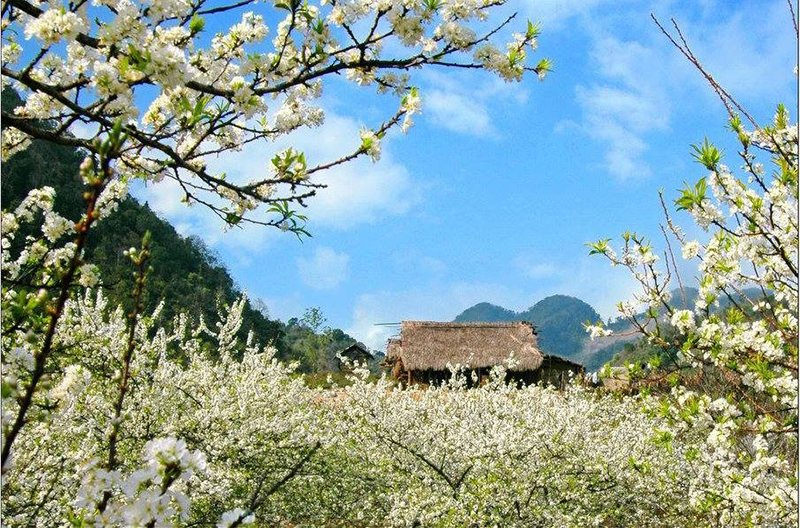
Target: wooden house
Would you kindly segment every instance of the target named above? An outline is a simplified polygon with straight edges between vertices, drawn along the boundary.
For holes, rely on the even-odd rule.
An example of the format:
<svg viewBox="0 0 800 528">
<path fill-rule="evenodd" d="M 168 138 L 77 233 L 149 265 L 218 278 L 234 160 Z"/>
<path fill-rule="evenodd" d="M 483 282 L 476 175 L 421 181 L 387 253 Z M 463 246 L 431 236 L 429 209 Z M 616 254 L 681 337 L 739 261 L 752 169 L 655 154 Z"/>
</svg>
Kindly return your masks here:
<svg viewBox="0 0 800 528">
<path fill-rule="evenodd" d="M 536 380 L 559 388 L 563 388 L 567 384 L 574 378 L 581 376 L 582 377 L 585 371 L 584 367 L 580 364 L 555 355 L 544 355 L 542 364 L 535 374 Z"/>
<path fill-rule="evenodd" d="M 364 344 L 358 342 L 349 346 L 338 353 L 335 361 L 337 370 L 341 371 L 349 369 L 342 361 L 339 357 L 346 359 L 351 365 L 355 362 L 361 363 L 368 362 L 373 359 L 372 355 Z"/>
<path fill-rule="evenodd" d="M 401 325 L 401 335 L 397 338 L 389 338 L 384 366 L 390 369 L 392 375 L 406 384 L 439 382 L 451 376 L 448 366 L 454 367 L 458 365 L 474 372 L 479 383 L 487 378 L 492 367 L 499 365 L 507 365 L 509 379 L 526 383 L 543 382 L 562 387 L 572 375 L 583 373 L 583 366 L 559 357 L 543 354 L 538 347 L 535 329 L 529 322 L 458 323 L 419 321 L 403 321 Z"/>
</svg>

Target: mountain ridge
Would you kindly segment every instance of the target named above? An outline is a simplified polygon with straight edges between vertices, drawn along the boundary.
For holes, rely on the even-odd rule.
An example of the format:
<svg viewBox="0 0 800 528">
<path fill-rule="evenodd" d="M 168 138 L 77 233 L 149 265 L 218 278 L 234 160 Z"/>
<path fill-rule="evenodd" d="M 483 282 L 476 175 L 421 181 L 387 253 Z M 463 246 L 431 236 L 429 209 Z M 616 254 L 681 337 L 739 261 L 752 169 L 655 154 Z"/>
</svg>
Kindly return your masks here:
<svg viewBox="0 0 800 528">
<path fill-rule="evenodd" d="M 590 305 L 579 298 L 560 294 L 555 294 L 544 298 L 525 310 L 518 312 L 487 302 L 482 302 L 468 308 L 455 317 L 454 322 L 480 322 L 529 321 L 537 330 L 539 346 L 543 352 L 563 357 L 582 364 L 589 371 L 596 371 L 609 361 L 615 360 L 615 356 L 641 339 L 642 337 L 628 320 L 621 318 L 608 322 L 606 327 L 615 333 L 611 336 L 591 340 L 583 327 L 583 323 L 603 321 L 601 315 Z M 700 292 L 694 287 L 685 287 L 671 291 L 674 307 L 678 309 L 691 309 Z M 743 298 L 756 299 L 764 297 L 761 292 L 752 288 L 747 288 L 732 300 L 740 303 Z M 714 311 L 726 310 L 733 302 L 728 299 L 719 299 L 719 305 Z"/>
<path fill-rule="evenodd" d="M 597 370 L 614 355 L 624 342 L 633 341 L 636 337 L 616 341 L 607 347 L 592 346 L 582 323 L 602 321 L 601 316 L 591 305 L 576 297 L 556 293 L 542 299 L 525 310 L 518 312 L 487 302 L 481 302 L 466 309 L 454 318 L 454 322 L 496 322 L 527 321 L 533 324 L 537 332 L 539 346 L 545 353 L 560 356 L 583 364 L 589 372 Z"/>
</svg>

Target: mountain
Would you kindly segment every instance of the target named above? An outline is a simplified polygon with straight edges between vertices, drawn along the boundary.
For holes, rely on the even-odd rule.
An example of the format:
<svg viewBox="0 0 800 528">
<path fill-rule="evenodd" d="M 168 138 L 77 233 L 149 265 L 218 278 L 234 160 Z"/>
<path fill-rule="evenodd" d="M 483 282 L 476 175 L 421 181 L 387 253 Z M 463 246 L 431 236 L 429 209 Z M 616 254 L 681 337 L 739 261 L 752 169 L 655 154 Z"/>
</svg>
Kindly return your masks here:
<svg viewBox="0 0 800 528">
<path fill-rule="evenodd" d="M 524 311 L 517 312 L 485 302 L 477 304 L 465 310 L 454 319 L 455 322 L 483 322 L 530 321 L 536 328 L 540 348 L 546 353 L 560 356 L 581 363 L 590 371 L 596 370 L 613 357 L 617 349 L 606 350 L 617 343 L 606 343 L 610 346 L 598 346 L 589 340 L 583 325 L 586 321 L 595 322 L 601 320 L 601 316 L 587 303 L 577 298 L 565 295 L 553 295 L 543 299 Z"/>
<path fill-rule="evenodd" d="M 490 303 L 484 302 L 475 305 L 467 309 L 455 318 L 453 322 L 471 322 L 475 321 L 488 322 L 502 322 L 519 320 L 518 315 L 514 312 L 505 308 Z"/>
<path fill-rule="evenodd" d="M 218 303 L 230 304 L 242 294 L 215 254 L 198 238 L 182 236 L 167 222 L 158 217 L 148 206 L 129 196 L 121 201 L 116 212 L 97 224 L 89 234 L 85 258 L 100 268 L 104 289 L 112 304 L 121 304 L 130 310 L 130 293 L 133 289 L 132 265 L 123 254 L 124 249 L 139 246 L 146 230 L 152 232 L 151 263 L 153 271 L 149 273 L 144 294 L 145 311 L 151 311 L 163 300 L 162 321 L 169 324 L 177 313 L 189 310 L 194 317 L 203 316 L 207 322 L 216 320 Z M 3 210 L 14 209 L 32 189 L 51 185 L 56 191 L 54 210 L 69 219 L 78 219 L 84 210 L 82 182 L 78 171 L 85 154 L 75 148 L 35 139 L 28 148 L 16 154 L 2 164 L 0 200 Z M 252 329 L 261 342 L 279 345 L 283 332 L 281 324 L 266 317 L 249 302 L 243 314 L 242 338 Z M 21 102 L 14 92 L 6 90 L 2 94 L 4 108 Z"/>
<path fill-rule="evenodd" d="M 539 336 L 539 343 L 543 350 L 556 355 L 569 358 L 580 358 L 578 351 L 582 351 L 587 335 L 583 325 L 587 321 L 596 322 L 602 319 L 595 309 L 585 302 L 574 297 L 563 295 L 553 295 L 543 299 L 527 310 L 519 314 L 520 318 L 532 322 L 537 329 Z"/>
<path fill-rule="evenodd" d="M 645 339 L 630 340 L 607 343 L 608 339 L 614 340 L 613 336 L 602 340 L 608 344 L 596 353 L 604 358 L 604 362 L 609 362 L 611 366 L 624 366 L 630 363 L 647 362 L 655 356 L 659 357 L 663 364 L 667 362 L 670 355 L 659 347 L 651 344 Z M 733 293 L 730 298 L 725 296 L 719 299 L 716 305 L 712 305 L 710 312 L 721 314 L 735 306 L 746 310 L 751 302 L 767 299 L 771 304 L 775 300 L 768 292 L 763 292 L 757 288 L 751 287 L 743 289 L 740 293 Z M 686 287 L 683 292 L 677 289 L 672 292 L 672 305 L 678 309 L 692 309 L 699 295 L 698 289 L 693 287 Z M 623 320 L 619 320 L 607 327 L 619 332 L 626 324 L 628 329 L 632 328 L 628 322 Z M 674 331 L 669 325 L 665 325 L 664 330 L 667 336 L 671 335 Z M 659 316 L 665 319 L 665 315 L 662 310 Z M 678 350 L 673 350 L 672 355 L 676 354 Z"/>
<path fill-rule="evenodd" d="M 585 321 L 596 322 L 602 319 L 595 309 L 582 300 L 567 295 L 554 295 L 545 298 L 526 310 L 517 312 L 486 302 L 479 303 L 465 310 L 455 318 L 454 322 L 495 322 L 528 321 L 534 324 L 538 334 L 538 343 L 543 352 L 563 357 L 582 364 L 589 371 L 596 371 L 609 362 L 615 365 L 646 359 L 659 351 L 644 341 L 629 321 L 620 317 L 605 326 L 615 334 L 592 341 L 583 328 Z M 721 312 L 736 304 L 746 304 L 748 300 L 757 300 L 765 297 L 759 289 L 749 288 L 731 298 L 720 298 L 717 306 L 712 308 L 712 312 Z M 699 292 L 695 287 L 685 287 L 682 293 L 678 288 L 671 292 L 672 304 L 678 309 L 692 309 Z M 638 317 L 644 320 L 644 313 Z"/>
</svg>

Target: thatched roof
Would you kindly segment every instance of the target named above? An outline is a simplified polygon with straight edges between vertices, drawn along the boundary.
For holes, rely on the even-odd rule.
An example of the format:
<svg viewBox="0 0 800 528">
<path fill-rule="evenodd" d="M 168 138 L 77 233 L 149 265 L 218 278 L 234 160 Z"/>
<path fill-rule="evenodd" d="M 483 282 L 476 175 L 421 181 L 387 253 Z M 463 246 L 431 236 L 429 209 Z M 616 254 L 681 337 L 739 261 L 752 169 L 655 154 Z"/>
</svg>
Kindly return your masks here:
<svg viewBox="0 0 800 528">
<path fill-rule="evenodd" d="M 507 363 L 508 359 L 513 356 L 516 364 L 509 370 L 518 371 L 536 370 L 542 364 L 543 356 L 537 346 L 536 336 L 532 324 L 524 322 L 502 323 L 460 323 L 417 321 L 403 321 L 401 328 L 401 336 L 399 340 L 389 340 L 387 348 L 387 359 L 394 357 L 401 359 L 405 370 L 446 370 L 448 364 L 454 365 L 458 364 L 472 368 L 486 368 Z"/>
<path fill-rule="evenodd" d="M 358 342 L 349 346 L 341 351 L 340 354 L 344 357 L 354 360 L 371 359 L 372 355 L 364 344 Z"/>
<path fill-rule="evenodd" d="M 387 344 L 386 359 L 392 359 L 398 357 L 400 353 L 401 349 L 401 340 L 397 338 L 389 338 Z"/>
</svg>

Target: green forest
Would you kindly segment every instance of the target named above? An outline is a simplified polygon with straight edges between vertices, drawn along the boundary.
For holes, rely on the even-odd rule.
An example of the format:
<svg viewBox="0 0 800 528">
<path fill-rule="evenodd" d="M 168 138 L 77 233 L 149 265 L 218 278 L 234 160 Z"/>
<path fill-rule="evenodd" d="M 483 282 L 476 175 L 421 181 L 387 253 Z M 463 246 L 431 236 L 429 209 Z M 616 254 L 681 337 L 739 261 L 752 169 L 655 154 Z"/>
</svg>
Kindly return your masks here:
<svg viewBox="0 0 800 528">
<path fill-rule="evenodd" d="M 148 205 L 129 195 L 120 202 L 117 211 L 101 224 L 89 239 L 86 258 L 97 266 L 103 279 L 101 284 L 112 305 L 120 304 L 129 311 L 134 281 L 128 260 L 123 254 L 126 249 L 139 246 L 145 233 L 149 231 L 152 237 L 151 264 L 147 287 L 144 291 L 144 307 L 149 312 L 162 302 L 161 319 L 165 327 L 170 327 L 175 316 L 192 306 L 196 324 L 202 318 L 208 324 L 215 321 L 221 305 L 230 305 L 243 294 L 213 250 L 199 238 L 181 236 L 170 223 L 160 218 Z M 328 327 L 320 310 L 313 307 L 286 322 L 270 318 L 266 306 L 258 299 L 248 299 L 243 312 L 243 322 L 238 335 L 243 342 L 251 330 L 259 343 L 274 346 L 281 360 L 299 362 L 301 371 L 306 373 L 327 372 L 336 369 L 336 354 L 357 341 L 340 329 Z M 29 148 L 4 162 L 1 194 L 3 210 L 13 210 L 31 190 L 47 185 L 56 190 L 55 211 L 68 218 L 78 218 L 85 207 L 83 197 L 84 187 L 79 175 L 79 167 L 85 155 L 79 149 L 36 139 Z M 3 111 L 10 111 L 23 102 L 14 91 L 7 89 L 2 92 Z M 209 342 L 208 353 L 213 353 L 214 347 Z M 40 127 L 52 126 L 45 122 Z"/>
</svg>

